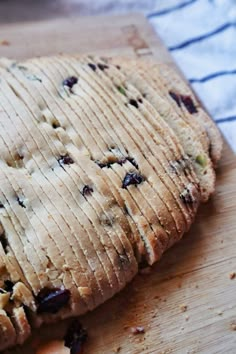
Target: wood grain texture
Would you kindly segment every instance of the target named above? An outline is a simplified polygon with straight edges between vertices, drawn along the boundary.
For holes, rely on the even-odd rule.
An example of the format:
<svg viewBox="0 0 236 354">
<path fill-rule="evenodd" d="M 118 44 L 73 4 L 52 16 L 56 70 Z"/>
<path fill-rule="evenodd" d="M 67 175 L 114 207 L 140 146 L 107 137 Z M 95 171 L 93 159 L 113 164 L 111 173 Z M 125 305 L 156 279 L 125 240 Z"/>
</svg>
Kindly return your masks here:
<svg viewBox="0 0 236 354">
<path fill-rule="evenodd" d="M 120 348 L 119 353 L 131 354 L 188 353 L 221 353 L 236 354 L 236 331 L 233 331 L 232 324 L 236 323 L 236 279 L 230 279 L 230 272 L 236 272 L 236 161 L 235 156 L 225 144 L 223 156 L 217 172 L 217 186 L 215 194 L 208 203 L 200 208 L 196 221 L 188 235 L 178 244 L 166 253 L 160 262 L 156 264 L 148 275 L 138 275 L 128 287 L 114 298 L 82 318 L 82 323 L 88 328 L 89 338 L 85 348 L 85 354 L 109 354 Z M 118 54 L 145 57 L 154 56 L 158 61 L 172 63 L 171 58 L 144 18 L 140 14 L 121 17 L 80 18 L 47 20 L 34 23 L 1 25 L 1 37 L 9 41 L 10 46 L 0 46 L 0 55 L 18 59 L 35 56 L 62 53 L 79 53 L 86 52 L 113 55 Z M 43 351 L 42 344 L 57 338 L 59 347 L 54 353 L 70 353 L 63 346 L 62 338 L 69 321 L 38 330 L 25 346 L 4 353 L 53 353 L 49 346 Z M 144 326 L 146 334 L 133 336 L 130 332 L 130 326 Z M 181 305 L 187 305 L 186 311 L 182 312 Z"/>
</svg>

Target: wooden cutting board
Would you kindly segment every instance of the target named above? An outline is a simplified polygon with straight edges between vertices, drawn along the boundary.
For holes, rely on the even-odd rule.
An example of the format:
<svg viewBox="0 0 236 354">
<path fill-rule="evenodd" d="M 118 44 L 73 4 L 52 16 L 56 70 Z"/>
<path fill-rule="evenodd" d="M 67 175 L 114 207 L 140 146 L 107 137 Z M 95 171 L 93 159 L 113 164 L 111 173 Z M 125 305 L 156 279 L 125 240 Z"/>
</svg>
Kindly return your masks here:
<svg viewBox="0 0 236 354">
<path fill-rule="evenodd" d="M 216 193 L 208 203 L 202 206 L 191 230 L 180 243 L 167 252 L 159 263 L 154 266 L 150 274 L 137 276 L 127 288 L 115 297 L 94 311 L 81 318 L 82 323 L 88 328 L 89 338 L 83 352 L 87 354 L 109 354 L 116 352 L 128 354 L 190 353 L 236 353 L 236 297 L 236 279 L 230 279 L 230 274 L 236 271 L 236 157 L 225 143 L 222 161 L 218 167 Z M 86 52 L 113 55 L 117 54 L 144 57 L 154 56 L 158 61 L 173 63 L 164 46 L 143 17 L 139 15 L 130 16 L 58 19 L 29 23 L 23 23 L 0 26 L 1 40 L 9 40 L 10 46 L 0 46 L 0 55 L 18 59 L 34 56 L 54 54 L 63 52 L 70 53 Z M 25 346 L 5 353 L 51 353 L 50 340 L 62 337 L 69 322 L 65 322 L 38 330 Z M 129 333 L 132 326 L 143 326 L 146 333 L 135 336 Z M 56 349 L 55 353 L 68 353 L 61 340 L 61 351 Z M 49 341 L 46 351 L 39 350 L 43 343 Z"/>
</svg>

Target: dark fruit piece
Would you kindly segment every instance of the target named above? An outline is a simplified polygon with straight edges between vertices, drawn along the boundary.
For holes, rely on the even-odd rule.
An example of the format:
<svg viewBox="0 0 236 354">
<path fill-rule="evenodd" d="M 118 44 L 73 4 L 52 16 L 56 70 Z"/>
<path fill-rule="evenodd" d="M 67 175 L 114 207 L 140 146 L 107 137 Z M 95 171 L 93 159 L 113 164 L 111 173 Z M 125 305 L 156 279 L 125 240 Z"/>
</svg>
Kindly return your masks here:
<svg viewBox="0 0 236 354">
<path fill-rule="evenodd" d="M 92 191 L 93 193 L 93 188 L 89 187 L 91 186 L 86 185 L 83 187 L 82 194 L 84 197 L 91 195 Z"/>
<path fill-rule="evenodd" d="M 86 341 L 88 337 L 87 331 L 83 328 L 80 322 L 77 319 L 72 322 L 67 331 L 64 338 L 64 345 L 69 348 L 70 348 L 70 353 L 73 354 L 77 354 L 81 353 L 83 345 Z"/>
<path fill-rule="evenodd" d="M 105 64 L 98 63 L 97 65 L 100 70 L 104 71 L 104 70 L 109 68 L 109 66 Z"/>
<path fill-rule="evenodd" d="M 136 100 L 132 99 L 130 99 L 129 102 L 129 104 L 133 105 L 135 108 L 138 108 L 138 104 Z"/>
<path fill-rule="evenodd" d="M 72 77 L 69 77 L 63 81 L 63 86 L 66 86 L 70 88 L 71 90 L 73 86 L 78 82 L 78 78 L 74 76 L 70 76 Z"/>
<path fill-rule="evenodd" d="M 60 127 L 60 126 L 59 122 L 55 121 L 52 123 L 53 130 L 54 129 L 56 129 Z"/>
<path fill-rule="evenodd" d="M 181 95 L 176 93 L 172 91 L 169 92 L 169 93 L 171 97 L 176 103 L 180 108 L 182 103 L 191 115 L 198 112 L 196 106 L 195 106 L 193 101 L 191 97 L 189 96 Z"/>
<path fill-rule="evenodd" d="M 198 112 L 196 106 L 195 106 L 193 101 L 191 97 L 189 96 L 180 95 L 181 99 L 181 100 L 185 107 L 191 115 L 192 114 L 196 113 Z"/>
<path fill-rule="evenodd" d="M 12 292 L 14 285 L 14 283 L 13 282 L 9 280 L 5 280 L 4 283 L 4 290 L 8 292 Z"/>
<path fill-rule="evenodd" d="M 127 173 L 124 179 L 122 184 L 122 188 L 126 188 L 130 185 L 137 185 L 143 182 L 144 181 L 144 177 L 142 175 L 135 173 Z"/>
<path fill-rule="evenodd" d="M 4 233 L 0 235 L 0 242 L 5 253 L 7 254 L 8 252 L 8 248 L 9 244 L 7 239 L 5 233 Z"/>
<path fill-rule="evenodd" d="M 103 163 L 98 161 L 95 161 L 97 165 L 101 168 L 108 167 L 109 167 L 111 166 L 107 163 Z"/>
<path fill-rule="evenodd" d="M 172 91 L 169 91 L 169 94 L 171 97 L 176 103 L 180 108 L 181 105 L 181 100 L 179 95 Z"/>
<path fill-rule="evenodd" d="M 88 63 L 88 66 L 94 71 L 96 71 L 96 65 L 92 63 Z"/>
<path fill-rule="evenodd" d="M 18 197 L 17 196 L 17 200 L 18 204 L 23 208 L 27 208 L 26 207 L 23 200 Z"/>
<path fill-rule="evenodd" d="M 194 196 L 188 188 L 186 188 L 180 195 L 181 200 L 186 204 L 193 204 L 197 201 L 196 200 Z"/>
<path fill-rule="evenodd" d="M 58 312 L 61 308 L 68 304 L 71 294 L 69 290 L 67 289 L 53 288 L 55 289 L 46 288 L 46 287 L 42 289 L 41 289 L 36 298 L 38 302 L 37 312 L 40 313 L 50 313 L 54 314 Z"/>
<path fill-rule="evenodd" d="M 137 169 L 139 169 L 139 167 L 137 163 L 134 158 L 128 156 L 127 158 L 126 156 L 126 160 L 127 160 Z"/>
<path fill-rule="evenodd" d="M 72 158 L 71 158 L 68 154 L 64 156 L 61 156 L 59 160 L 58 159 L 59 165 L 63 166 L 61 165 L 66 165 L 73 164 L 74 162 Z"/>
</svg>

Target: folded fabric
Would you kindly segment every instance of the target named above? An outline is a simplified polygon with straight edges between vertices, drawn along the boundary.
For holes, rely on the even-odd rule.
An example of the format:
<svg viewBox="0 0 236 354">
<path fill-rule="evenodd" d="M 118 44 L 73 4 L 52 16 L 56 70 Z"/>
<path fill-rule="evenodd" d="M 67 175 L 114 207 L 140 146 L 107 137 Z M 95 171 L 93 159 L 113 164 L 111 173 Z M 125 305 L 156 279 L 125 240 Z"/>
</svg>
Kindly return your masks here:
<svg viewBox="0 0 236 354">
<path fill-rule="evenodd" d="M 204 104 L 214 119 L 218 124 L 221 130 L 232 147 L 236 152 L 236 104 L 235 100 L 236 84 L 236 67 L 235 63 L 236 49 L 235 41 L 236 33 L 236 9 L 234 0 L 216 1 L 197 0 L 179 1 L 172 0 L 158 3 L 156 9 L 148 15 L 150 21 L 169 49 L 180 67 L 190 82 Z"/>
</svg>

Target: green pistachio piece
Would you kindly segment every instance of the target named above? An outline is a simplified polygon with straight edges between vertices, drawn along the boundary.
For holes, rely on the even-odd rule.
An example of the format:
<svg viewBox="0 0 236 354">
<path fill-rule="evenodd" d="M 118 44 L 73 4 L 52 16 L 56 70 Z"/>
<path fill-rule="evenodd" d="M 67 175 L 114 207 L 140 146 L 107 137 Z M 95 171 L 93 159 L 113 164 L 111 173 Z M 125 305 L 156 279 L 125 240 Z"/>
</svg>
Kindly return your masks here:
<svg viewBox="0 0 236 354">
<path fill-rule="evenodd" d="M 197 155 L 195 161 L 200 165 L 203 167 L 205 167 L 207 165 L 207 161 L 205 157 L 202 155 Z"/>
<path fill-rule="evenodd" d="M 117 88 L 119 92 L 125 96 L 126 96 L 126 92 L 124 88 L 122 86 L 118 86 Z"/>
</svg>

